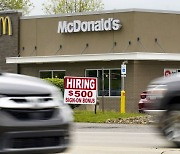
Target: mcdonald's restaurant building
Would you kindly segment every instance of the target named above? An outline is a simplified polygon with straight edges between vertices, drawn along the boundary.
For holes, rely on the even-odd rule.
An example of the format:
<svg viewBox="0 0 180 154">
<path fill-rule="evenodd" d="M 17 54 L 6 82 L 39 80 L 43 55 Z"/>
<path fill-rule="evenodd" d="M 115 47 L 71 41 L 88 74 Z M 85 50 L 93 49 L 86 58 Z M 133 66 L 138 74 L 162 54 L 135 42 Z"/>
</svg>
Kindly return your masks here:
<svg viewBox="0 0 180 154">
<path fill-rule="evenodd" d="M 118 10 L 99 12 L 70 14 L 43 16 L 21 16 L 21 13 L 12 11 L 0 12 L 1 31 L 0 42 L 0 67 L 2 71 L 18 73 L 33 76 L 44 78 L 49 77 L 54 77 L 62 78 L 65 76 L 83 76 L 98 77 L 98 99 L 101 101 L 99 107 L 102 108 L 102 99 L 104 102 L 104 110 L 114 110 L 119 111 L 120 107 L 120 91 L 123 86 L 126 92 L 126 112 L 138 112 L 138 102 L 140 98 L 140 93 L 145 90 L 148 83 L 156 77 L 163 76 L 165 71 L 172 73 L 180 68 L 180 12 L 152 10 L 130 9 L 126 10 Z M 121 64 L 126 61 L 126 77 L 123 85 L 121 81 Z M 102 90 L 104 87 L 104 99 L 102 96 Z M 81 108 L 88 108 L 91 106 L 85 105 Z M 105 81 L 102 82 L 103 76 Z"/>
</svg>

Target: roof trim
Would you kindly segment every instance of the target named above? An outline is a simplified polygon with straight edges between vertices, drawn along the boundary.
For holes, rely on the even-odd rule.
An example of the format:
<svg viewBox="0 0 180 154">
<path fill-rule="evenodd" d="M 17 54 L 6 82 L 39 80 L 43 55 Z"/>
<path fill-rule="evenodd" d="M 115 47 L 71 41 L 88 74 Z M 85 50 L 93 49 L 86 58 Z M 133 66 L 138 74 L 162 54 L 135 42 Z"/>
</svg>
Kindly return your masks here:
<svg viewBox="0 0 180 154">
<path fill-rule="evenodd" d="M 18 13 L 22 13 L 22 10 L 18 10 L 14 9 L 16 10 L 6 10 L 0 11 L 0 14 L 9 14 Z"/>
<path fill-rule="evenodd" d="M 136 52 L 132 52 L 128 53 L 111 53 L 93 54 L 86 54 L 68 55 L 60 55 L 42 56 L 38 56 L 20 57 L 7 57 L 6 59 L 6 63 L 11 64 L 23 64 L 42 63 L 52 63 L 71 62 L 82 62 L 101 61 L 106 61 L 125 60 L 139 60 L 158 61 L 180 61 L 180 54 L 176 53 L 154 53 Z"/>
<path fill-rule="evenodd" d="M 141 12 L 154 13 L 158 13 L 173 14 L 180 14 L 180 11 L 165 10 L 149 9 L 134 8 L 130 8 L 128 9 L 122 9 L 106 10 L 98 11 L 90 12 L 74 13 L 58 14 L 49 15 L 45 15 L 29 16 L 23 16 L 19 19 L 32 19 L 43 18 L 58 17 L 70 17 L 77 16 L 92 15 L 108 14 L 113 13 L 121 13 L 136 12 Z"/>
</svg>

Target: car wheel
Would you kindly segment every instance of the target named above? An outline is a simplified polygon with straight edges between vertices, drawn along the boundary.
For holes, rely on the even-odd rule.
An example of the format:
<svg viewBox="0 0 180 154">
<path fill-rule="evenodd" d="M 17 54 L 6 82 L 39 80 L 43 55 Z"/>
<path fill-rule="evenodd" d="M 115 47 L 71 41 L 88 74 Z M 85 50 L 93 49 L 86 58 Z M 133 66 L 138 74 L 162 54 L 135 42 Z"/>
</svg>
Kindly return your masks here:
<svg viewBox="0 0 180 154">
<path fill-rule="evenodd" d="M 160 119 L 159 123 L 159 127 L 164 136 L 170 141 L 174 142 L 179 148 L 180 146 L 180 109 L 178 109 L 174 107 L 170 108 Z"/>
</svg>

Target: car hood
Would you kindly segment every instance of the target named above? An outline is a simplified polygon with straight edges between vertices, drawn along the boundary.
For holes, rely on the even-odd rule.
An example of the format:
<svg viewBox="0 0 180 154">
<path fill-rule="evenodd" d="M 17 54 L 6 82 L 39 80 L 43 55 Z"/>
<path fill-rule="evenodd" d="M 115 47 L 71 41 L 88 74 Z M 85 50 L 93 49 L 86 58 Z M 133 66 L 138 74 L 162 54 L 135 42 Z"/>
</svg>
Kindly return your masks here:
<svg viewBox="0 0 180 154">
<path fill-rule="evenodd" d="M 166 84 L 174 82 L 180 81 L 180 73 L 175 73 L 177 74 L 174 74 L 170 76 L 166 77 L 162 77 L 152 80 L 150 84 L 156 84 L 154 85 L 159 84 Z"/>
<path fill-rule="evenodd" d="M 46 82 L 41 79 L 24 75 L 15 74 L 7 73 L 1 73 L 0 78 L 0 95 L 35 95 L 33 96 L 40 95 L 50 95 L 52 91 L 57 90 L 57 88 L 49 83 Z"/>
</svg>

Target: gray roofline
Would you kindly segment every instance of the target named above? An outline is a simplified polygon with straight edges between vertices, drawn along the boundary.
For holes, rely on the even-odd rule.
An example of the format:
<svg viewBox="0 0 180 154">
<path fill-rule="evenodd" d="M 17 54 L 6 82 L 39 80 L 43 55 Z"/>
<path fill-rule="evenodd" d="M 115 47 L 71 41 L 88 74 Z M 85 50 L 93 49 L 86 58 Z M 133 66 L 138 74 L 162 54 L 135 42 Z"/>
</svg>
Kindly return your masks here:
<svg viewBox="0 0 180 154">
<path fill-rule="evenodd" d="M 39 63 L 47 63 L 66 62 L 79 62 L 106 61 L 126 60 L 136 60 L 155 61 L 180 61 L 180 54 L 178 53 L 163 53 L 145 52 L 128 52 L 126 53 L 107 53 L 89 54 L 84 54 L 66 55 L 58 55 L 40 56 L 36 56 L 18 57 L 6 57 L 6 63 L 22 64 Z"/>
<path fill-rule="evenodd" d="M 0 14 L 4 14 L 17 13 L 22 13 L 22 10 L 3 10 L 5 11 L 0 11 Z"/>
<path fill-rule="evenodd" d="M 108 14 L 119 13 L 135 12 L 140 12 L 155 13 L 171 14 L 180 14 L 180 11 L 164 10 L 148 9 L 135 8 L 131 8 L 129 9 L 122 9 L 106 10 L 100 11 L 90 12 L 74 13 L 61 14 L 45 15 L 29 16 L 21 16 L 20 20 L 21 19 L 32 19 L 43 18 L 58 17 L 70 17 L 77 16 L 92 15 Z"/>
</svg>

